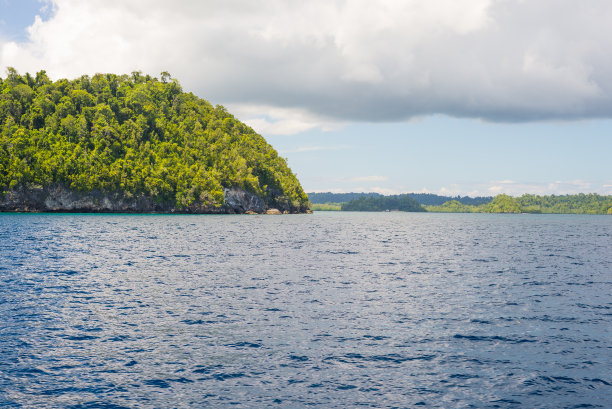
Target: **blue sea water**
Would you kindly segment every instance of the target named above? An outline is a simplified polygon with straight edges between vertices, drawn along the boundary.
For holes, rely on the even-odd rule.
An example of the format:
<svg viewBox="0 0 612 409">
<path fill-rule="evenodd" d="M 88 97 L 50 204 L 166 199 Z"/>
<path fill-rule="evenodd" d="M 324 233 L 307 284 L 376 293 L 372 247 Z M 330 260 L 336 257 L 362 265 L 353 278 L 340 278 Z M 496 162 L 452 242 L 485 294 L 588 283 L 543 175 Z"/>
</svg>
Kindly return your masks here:
<svg viewBox="0 0 612 409">
<path fill-rule="evenodd" d="M 37 408 L 327 407 L 447 407 L 612 408 L 612 217 L 600 216 L 319 212 L 312 215 L 255 216 L 171 215 L 0 214 L 0 407 Z"/>
</svg>

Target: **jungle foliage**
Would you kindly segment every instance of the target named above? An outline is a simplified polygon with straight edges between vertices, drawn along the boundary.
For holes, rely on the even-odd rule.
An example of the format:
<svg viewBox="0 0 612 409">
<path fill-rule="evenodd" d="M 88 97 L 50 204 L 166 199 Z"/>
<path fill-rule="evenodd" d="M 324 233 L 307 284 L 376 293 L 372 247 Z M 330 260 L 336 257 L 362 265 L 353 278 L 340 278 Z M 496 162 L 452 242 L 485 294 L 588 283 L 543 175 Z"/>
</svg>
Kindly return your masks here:
<svg viewBox="0 0 612 409">
<path fill-rule="evenodd" d="M 485 197 L 451 196 L 444 196 L 426 193 L 406 193 L 422 205 L 441 205 L 448 201 L 454 200 L 466 205 L 478 205 L 490 202 L 494 198 L 489 196 Z M 363 196 L 372 196 L 379 197 L 384 195 L 377 193 L 343 193 L 321 192 L 307 193 L 312 204 L 341 203 L 345 203 Z"/>
<path fill-rule="evenodd" d="M 410 194 L 392 196 L 374 195 L 361 195 L 347 203 L 341 203 L 341 211 L 378 211 L 393 210 L 439 212 L 454 213 L 546 213 L 569 214 L 612 214 L 612 196 L 605 196 L 593 193 L 581 194 L 571 195 L 554 195 L 544 196 L 525 194 L 519 197 L 513 197 L 506 194 L 501 194 L 494 197 L 488 202 L 478 205 L 465 204 L 457 200 L 450 200 L 440 205 L 430 205 L 420 206 Z M 316 209 L 320 210 L 333 210 L 331 209 Z"/>
<path fill-rule="evenodd" d="M 222 106 L 213 106 L 208 102 L 182 90 L 180 83 L 164 71 L 158 79 L 135 71 L 130 75 L 97 74 L 92 77 L 85 75 L 73 80 L 62 79 L 52 82 L 44 72 L 21 75 L 9 67 L 6 78 L 0 78 L 0 191 L 60 184 L 77 191 L 99 191 L 120 192 L 126 196 L 145 194 L 157 201 L 174 203 L 179 209 L 196 201 L 213 206 L 220 206 L 224 199 L 224 187 L 234 187 L 244 189 L 258 195 L 271 206 L 307 209 L 309 199 L 284 160 L 263 138 L 233 116 Z"/>
<path fill-rule="evenodd" d="M 407 194 L 401 194 L 403 195 L 383 196 L 362 196 L 352 200 L 347 203 L 342 204 L 341 209 L 343 211 L 383 211 L 387 210 L 391 211 L 424 212 L 425 210 L 417 201 Z"/>
<path fill-rule="evenodd" d="M 312 203 L 310 209 L 313 211 L 341 211 L 341 208 L 343 203 Z"/>
<path fill-rule="evenodd" d="M 497 196 L 489 203 L 477 206 L 468 205 L 464 205 L 455 201 L 450 201 L 438 206 L 426 206 L 428 212 L 455 212 L 466 213 L 470 212 L 487 213 L 547 213 L 570 214 L 612 214 L 612 196 L 604 196 L 592 193 L 586 194 L 581 194 L 571 195 L 555 195 L 543 196 L 527 194 L 515 198 L 508 195 L 502 194 Z"/>
</svg>

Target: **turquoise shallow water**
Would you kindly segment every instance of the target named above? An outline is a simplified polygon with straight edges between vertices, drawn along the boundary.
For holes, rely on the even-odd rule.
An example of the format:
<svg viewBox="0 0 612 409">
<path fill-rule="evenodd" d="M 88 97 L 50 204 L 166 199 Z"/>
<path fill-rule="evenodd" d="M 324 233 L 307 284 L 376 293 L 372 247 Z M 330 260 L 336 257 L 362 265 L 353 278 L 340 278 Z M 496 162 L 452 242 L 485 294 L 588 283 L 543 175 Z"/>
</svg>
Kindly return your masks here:
<svg viewBox="0 0 612 409">
<path fill-rule="evenodd" d="M 415 407 L 612 407 L 612 216 L 367 213 L 320 212 L 313 215 L 259 216 L 191 216 L 41 214 L 0 214 L 0 407 L 145 408 L 174 407 Z"/>
</svg>

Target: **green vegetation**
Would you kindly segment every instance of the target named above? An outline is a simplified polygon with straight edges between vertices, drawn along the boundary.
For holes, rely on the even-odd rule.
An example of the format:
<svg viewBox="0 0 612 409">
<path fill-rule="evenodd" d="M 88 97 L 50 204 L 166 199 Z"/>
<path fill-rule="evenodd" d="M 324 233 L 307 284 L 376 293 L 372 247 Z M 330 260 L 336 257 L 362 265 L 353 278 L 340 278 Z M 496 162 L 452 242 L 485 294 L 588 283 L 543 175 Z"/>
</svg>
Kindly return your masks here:
<svg viewBox="0 0 612 409">
<path fill-rule="evenodd" d="M 487 203 L 491 201 L 494 197 L 474 197 L 474 198 L 466 196 L 443 196 L 427 193 L 406 193 L 422 205 L 441 205 L 448 201 L 455 200 L 463 204 L 470 205 L 478 205 Z M 313 192 L 307 194 L 312 204 L 337 203 L 345 203 L 364 196 L 372 196 L 379 197 L 384 196 L 378 193 L 343 193 L 321 192 Z"/>
<path fill-rule="evenodd" d="M 307 193 L 311 203 L 313 204 L 334 203 L 346 203 L 354 199 L 359 198 L 363 196 L 383 196 L 378 193 L 343 193 L 321 192 L 311 192 Z"/>
<path fill-rule="evenodd" d="M 407 194 L 401 194 L 403 195 L 387 196 L 362 196 L 341 205 L 341 211 L 383 211 L 387 210 L 392 211 L 421 212 L 426 211 L 418 202 Z"/>
<path fill-rule="evenodd" d="M 456 213 L 468 213 L 477 212 L 477 207 L 470 205 L 465 205 L 455 200 L 452 200 L 438 206 L 424 206 L 428 212 L 435 212 Z"/>
<path fill-rule="evenodd" d="M 172 203 L 179 209 L 196 202 L 219 208 L 224 201 L 224 188 L 235 187 L 254 193 L 271 207 L 305 211 L 308 207 L 308 198 L 283 158 L 259 135 L 235 118 L 221 106 L 214 106 L 190 93 L 183 92 L 179 83 L 164 71 L 159 79 L 136 72 L 129 75 L 97 74 L 92 77 L 86 75 L 74 80 L 61 79 L 53 83 L 42 70 L 34 76 L 29 74 L 21 75 L 9 67 L 6 79 L 0 78 L 0 193 L 12 190 L 61 185 L 76 191 L 121 192 L 124 196 L 145 195 L 161 203 Z"/>
<path fill-rule="evenodd" d="M 423 193 L 409 193 L 405 195 L 415 200 L 422 205 L 443 205 L 449 201 L 458 204 L 462 210 L 458 210 L 459 208 L 451 206 L 448 210 L 437 209 L 441 206 L 435 206 L 436 211 L 444 211 L 455 212 L 468 211 L 472 207 L 466 205 L 479 205 L 491 202 L 494 197 L 476 197 L 458 196 L 454 197 Z M 324 210 L 328 211 L 333 210 L 341 210 L 342 205 L 356 199 L 362 199 L 366 197 L 382 198 L 386 197 L 378 193 L 342 193 L 320 192 L 307 193 L 312 204 L 311 209 L 315 211 L 320 210 Z M 388 210 L 381 205 L 385 209 L 380 209 L 376 205 L 373 211 Z M 363 207 L 363 203 L 358 206 Z"/>
<path fill-rule="evenodd" d="M 527 194 L 516 198 L 504 194 L 496 196 L 490 203 L 477 206 L 463 205 L 455 201 L 450 201 L 438 206 L 426 206 L 426 210 L 430 212 L 459 212 L 464 213 L 468 212 L 491 213 L 548 213 L 571 214 L 612 214 L 612 196 L 604 196 L 596 194 L 588 194 L 539 196 Z"/>
<path fill-rule="evenodd" d="M 311 210 L 316 211 L 340 211 L 341 209 L 342 203 L 319 203 L 317 204 L 311 204 Z"/>
<path fill-rule="evenodd" d="M 521 207 L 517 201 L 509 195 L 505 194 L 496 195 L 490 203 L 481 206 L 481 212 L 490 213 L 521 213 Z"/>
<path fill-rule="evenodd" d="M 378 194 L 350 193 L 339 194 L 331 193 L 310 193 L 313 210 L 375 211 L 395 210 L 458 213 L 547 213 L 570 214 L 612 214 L 612 196 L 604 196 L 596 194 L 558 195 L 541 196 L 526 194 L 520 197 L 512 197 L 504 193 L 491 198 L 483 197 L 472 198 L 468 197 L 459 197 L 455 198 L 426 194 L 405 194 L 397 196 L 385 196 Z M 351 201 L 341 203 L 322 203 L 321 201 L 335 198 L 347 198 Z M 439 203 L 441 198 L 450 199 L 439 205 L 428 205 L 420 201 Z M 412 199 L 424 206 L 415 207 L 415 203 L 409 204 L 408 199 Z M 404 202 L 408 205 L 399 204 Z"/>
<path fill-rule="evenodd" d="M 583 194 L 556 196 L 539 196 L 526 194 L 516 199 L 523 212 L 532 213 L 562 213 L 585 214 L 612 214 L 612 196 L 603 196 L 596 194 Z"/>
</svg>

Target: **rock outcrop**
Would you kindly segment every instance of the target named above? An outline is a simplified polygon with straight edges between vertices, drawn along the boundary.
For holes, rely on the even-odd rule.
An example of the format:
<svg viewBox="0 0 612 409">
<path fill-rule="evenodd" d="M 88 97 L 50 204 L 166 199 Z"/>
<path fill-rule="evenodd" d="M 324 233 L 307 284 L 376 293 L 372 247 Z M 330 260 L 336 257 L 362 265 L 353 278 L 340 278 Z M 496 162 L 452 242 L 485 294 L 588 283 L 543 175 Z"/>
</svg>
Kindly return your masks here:
<svg viewBox="0 0 612 409">
<path fill-rule="evenodd" d="M 266 209 L 262 199 L 254 194 L 241 189 L 231 188 L 224 189 L 225 203 L 228 209 L 235 213 L 245 213 L 249 212 L 260 213 L 264 213 Z"/>
<path fill-rule="evenodd" d="M 157 202 L 150 198 L 143 195 L 129 197 L 119 192 L 112 193 L 99 191 L 83 192 L 75 191 L 60 185 L 47 187 L 22 188 L 5 192 L 0 198 L 0 211 L 8 212 L 91 212 L 114 213 L 166 213 L 221 214 L 262 214 L 269 213 L 269 209 L 261 198 L 250 192 L 236 188 L 228 188 L 224 189 L 225 202 L 221 205 L 217 206 L 195 203 L 179 208 L 169 203 Z M 278 209 L 272 209 L 274 214 L 281 213 Z M 292 209 L 284 209 L 285 213 Z M 299 208 L 297 212 L 305 212 Z"/>
</svg>

